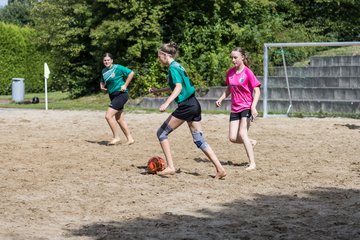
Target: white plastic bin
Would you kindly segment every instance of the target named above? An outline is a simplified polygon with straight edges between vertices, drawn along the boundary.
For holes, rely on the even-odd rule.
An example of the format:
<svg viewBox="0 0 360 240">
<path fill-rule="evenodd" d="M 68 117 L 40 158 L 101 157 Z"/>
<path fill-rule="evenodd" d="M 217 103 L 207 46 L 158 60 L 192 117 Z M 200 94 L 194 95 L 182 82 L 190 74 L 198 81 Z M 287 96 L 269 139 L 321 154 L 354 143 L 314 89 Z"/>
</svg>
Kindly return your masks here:
<svg viewBox="0 0 360 240">
<path fill-rule="evenodd" d="M 24 102 L 25 88 L 24 78 L 12 78 L 12 100 L 16 102 Z"/>
</svg>

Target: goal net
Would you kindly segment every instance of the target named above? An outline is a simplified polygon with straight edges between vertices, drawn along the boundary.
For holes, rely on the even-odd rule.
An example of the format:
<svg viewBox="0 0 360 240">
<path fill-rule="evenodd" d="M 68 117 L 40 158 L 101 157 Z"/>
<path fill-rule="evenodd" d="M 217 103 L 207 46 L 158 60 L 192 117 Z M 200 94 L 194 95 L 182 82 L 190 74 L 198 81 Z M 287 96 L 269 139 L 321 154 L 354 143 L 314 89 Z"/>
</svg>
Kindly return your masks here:
<svg viewBox="0 0 360 240">
<path fill-rule="evenodd" d="M 293 65 L 291 53 L 291 49 L 303 47 L 322 48 L 360 46 L 360 42 L 306 42 L 302 43 L 264 43 L 264 69 L 262 92 L 263 117 L 267 117 L 275 115 L 287 116 L 291 113 L 360 113 L 360 53 L 355 54 L 319 56 L 315 55 L 309 58 L 304 64 L 299 66 Z M 279 59 L 277 63 L 271 62 L 275 59 Z"/>
</svg>

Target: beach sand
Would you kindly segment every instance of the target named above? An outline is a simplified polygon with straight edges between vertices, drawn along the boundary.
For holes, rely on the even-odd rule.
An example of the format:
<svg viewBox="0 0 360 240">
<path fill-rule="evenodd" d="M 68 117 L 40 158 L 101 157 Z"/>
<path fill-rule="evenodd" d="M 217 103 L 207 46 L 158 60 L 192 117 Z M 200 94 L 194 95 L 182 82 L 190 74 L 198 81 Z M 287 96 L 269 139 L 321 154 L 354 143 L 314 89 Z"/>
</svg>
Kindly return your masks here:
<svg viewBox="0 0 360 240">
<path fill-rule="evenodd" d="M 214 180 L 215 169 L 211 163 L 192 141 L 188 127 L 185 123 L 169 136 L 175 165 L 179 173 L 168 177 L 147 174 L 146 165 L 149 158 L 156 155 L 163 156 L 155 132 L 170 113 L 152 113 L 136 112 L 126 114 L 126 120 L 135 140 L 135 144 L 127 145 L 122 135 L 122 145 L 106 146 L 111 137 L 111 132 L 104 118 L 105 112 L 95 111 L 76 111 L 0 109 L 0 239 L 10 240 L 49 239 L 286 239 L 360 239 L 360 120 L 343 118 L 258 118 L 251 126 L 249 135 L 258 141 L 255 151 L 256 171 L 246 171 L 247 157 L 243 146 L 228 142 L 228 114 L 203 114 L 202 126 L 205 138 L 220 159 L 228 174 L 224 180 Z"/>
</svg>

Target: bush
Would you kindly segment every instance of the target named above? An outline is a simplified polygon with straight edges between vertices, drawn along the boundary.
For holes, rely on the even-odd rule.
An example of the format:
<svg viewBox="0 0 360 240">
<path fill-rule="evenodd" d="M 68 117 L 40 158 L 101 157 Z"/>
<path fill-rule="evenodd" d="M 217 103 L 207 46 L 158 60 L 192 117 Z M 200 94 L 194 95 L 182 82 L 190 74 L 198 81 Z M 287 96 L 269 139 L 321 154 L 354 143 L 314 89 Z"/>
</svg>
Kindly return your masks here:
<svg viewBox="0 0 360 240">
<path fill-rule="evenodd" d="M 44 90 L 44 84 L 43 69 L 44 63 L 47 59 L 49 61 L 50 57 L 37 49 L 34 30 L 28 27 L 20 27 L 12 24 L 8 24 L 0 22 L 0 43 L 1 41 L 0 50 L 0 94 L 11 94 L 11 79 L 16 77 L 25 78 L 25 92 L 40 92 Z"/>
</svg>

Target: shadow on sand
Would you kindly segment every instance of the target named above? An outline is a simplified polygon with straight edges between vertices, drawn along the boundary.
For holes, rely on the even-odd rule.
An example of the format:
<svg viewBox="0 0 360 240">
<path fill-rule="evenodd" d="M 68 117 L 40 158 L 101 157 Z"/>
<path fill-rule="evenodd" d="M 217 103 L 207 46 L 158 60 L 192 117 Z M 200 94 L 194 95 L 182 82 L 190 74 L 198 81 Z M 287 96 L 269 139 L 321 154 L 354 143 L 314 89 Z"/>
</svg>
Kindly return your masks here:
<svg viewBox="0 0 360 240">
<path fill-rule="evenodd" d="M 100 145 L 105 146 L 107 146 L 109 142 L 110 141 L 98 141 L 86 140 L 86 142 Z"/>
<path fill-rule="evenodd" d="M 89 225 L 85 225 L 79 229 L 68 229 L 68 235 L 87 237 L 98 240 L 103 239 L 228 239 L 354 239 L 360 239 L 360 191 L 353 189 L 321 188 L 315 190 L 292 195 L 278 195 L 272 196 L 258 195 L 251 200 L 242 200 L 224 204 L 221 211 L 212 211 L 208 209 L 199 209 L 196 215 L 201 217 L 168 213 L 160 215 L 156 219 L 138 218 L 127 221 L 97 222 Z"/>
</svg>

